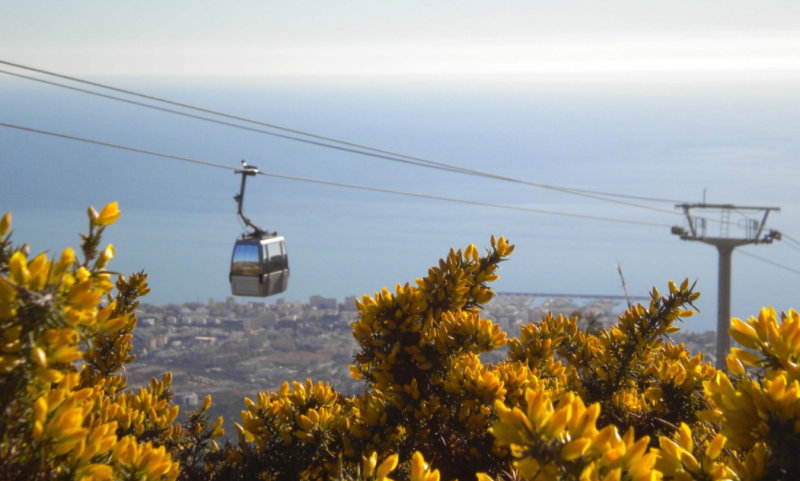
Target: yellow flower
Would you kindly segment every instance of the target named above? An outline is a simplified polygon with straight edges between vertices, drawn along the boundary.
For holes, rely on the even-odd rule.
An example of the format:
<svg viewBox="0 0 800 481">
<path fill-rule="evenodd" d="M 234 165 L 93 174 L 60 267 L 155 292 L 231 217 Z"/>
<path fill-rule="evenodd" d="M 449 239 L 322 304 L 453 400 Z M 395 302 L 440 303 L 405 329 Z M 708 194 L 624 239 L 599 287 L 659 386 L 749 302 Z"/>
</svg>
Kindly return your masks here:
<svg viewBox="0 0 800 481">
<path fill-rule="evenodd" d="M 96 226 L 107 226 L 112 224 L 116 222 L 119 217 L 120 213 L 117 202 L 115 201 L 105 206 L 102 211 L 98 214 L 97 218 L 93 221 Z"/>
<path fill-rule="evenodd" d="M 16 287 L 7 280 L 0 276 L 0 321 L 13 318 L 16 314 L 17 310 L 14 306 L 14 302 L 16 298 Z M 12 339 L 7 339 L 8 341 L 12 341 Z"/>
<path fill-rule="evenodd" d="M 739 376 L 744 376 L 745 372 L 744 368 L 741 362 L 737 359 L 731 355 L 726 356 L 726 363 L 729 371 L 733 374 Z"/>
<path fill-rule="evenodd" d="M 373 452 L 371 456 L 368 458 L 362 456 L 363 468 L 362 470 L 363 478 L 366 479 L 370 478 L 375 469 L 377 462 L 377 452 Z"/>
<path fill-rule="evenodd" d="M 98 464 L 92 464 L 80 471 L 80 481 L 111 481 L 114 477 L 113 469 L 111 466 Z"/>
<path fill-rule="evenodd" d="M 417 450 L 412 457 L 411 481 L 439 481 L 440 477 L 440 474 L 438 470 L 431 471 L 429 465 L 425 461 L 423 455 Z"/>
<path fill-rule="evenodd" d="M 113 245 L 109 245 L 99 254 L 97 261 L 97 267 L 101 269 L 107 265 L 110 260 L 114 257 L 114 250 Z"/>
<path fill-rule="evenodd" d="M 34 420 L 37 422 L 44 423 L 48 410 L 48 406 L 47 401 L 44 397 L 40 397 L 34 405 Z"/>
<path fill-rule="evenodd" d="M 146 481 L 154 481 L 161 480 L 165 475 L 168 480 L 174 480 L 179 475 L 179 463 L 171 461 L 170 453 L 166 452 L 164 445 L 155 449 L 150 441 L 144 445 L 139 445 L 134 438 L 125 437 L 114 446 L 112 456 L 120 469 L 139 474 L 137 478 Z"/>
<path fill-rule="evenodd" d="M 736 348 L 731 349 L 732 356 L 740 361 L 745 364 L 751 366 L 760 366 L 761 362 L 761 358 L 756 354 Z"/>
<path fill-rule="evenodd" d="M 224 435 L 225 430 L 221 428 L 221 427 L 223 423 L 223 418 L 221 415 L 212 427 L 211 432 L 212 430 L 212 437 L 216 438 L 221 436 Z"/>
<path fill-rule="evenodd" d="M 398 463 L 398 454 L 393 454 L 386 458 L 378 467 L 376 473 L 376 481 L 393 481 L 387 475 L 396 468 Z"/>
<path fill-rule="evenodd" d="M 12 218 L 11 215 L 11 211 L 8 211 L 0 220 L 0 237 L 4 236 L 8 231 L 10 227 Z"/>
<path fill-rule="evenodd" d="M 8 265 L 9 272 L 8 279 L 12 282 L 20 286 L 25 286 L 32 275 L 28 269 L 27 258 L 24 253 L 17 251 L 12 256 Z"/>
<path fill-rule="evenodd" d="M 32 350 L 32 356 L 34 361 L 38 366 L 43 367 L 47 367 L 48 363 L 46 355 L 44 351 L 41 348 L 37 347 Z"/>
</svg>

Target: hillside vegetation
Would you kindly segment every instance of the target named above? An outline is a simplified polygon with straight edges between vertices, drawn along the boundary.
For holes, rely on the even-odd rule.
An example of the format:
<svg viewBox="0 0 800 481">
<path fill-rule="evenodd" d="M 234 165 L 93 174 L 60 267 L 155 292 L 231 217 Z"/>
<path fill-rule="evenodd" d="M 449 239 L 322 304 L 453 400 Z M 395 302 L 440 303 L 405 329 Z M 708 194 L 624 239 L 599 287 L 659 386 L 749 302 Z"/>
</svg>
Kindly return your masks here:
<svg viewBox="0 0 800 481">
<path fill-rule="evenodd" d="M 361 298 L 352 332 L 360 347 L 350 370 L 353 377 L 364 382 L 363 394 L 345 397 L 328 384 L 302 379 L 244 401 L 241 418 L 230 440 L 223 438 L 222 419 L 207 419 L 210 397 L 180 425 L 170 389 L 171 373 L 136 391 L 126 390 L 125 365 L 133 361 L 131 340 L 139 298 L 149 292 L 144 272 L 123 276 L 106 269 L 115 252 L 112 246 L 102 246 L 102 233 L 120 217 L 116 202 L 98 212 L 89 208 L 89 231 L 83 237 L 79 255 L 70 248 L 55 256 L 29 254 L 27 245 L 12 245 L 10 212 L 0 220 L 0 478 L 12 480 L 288 480 L 307 479 L 428 481 L 514 479 L 537 480 L 796 480 L 800 462 L 800 315 L 764 309 L 748 321 L 733 320 L 730 333 L 744 349 L 734 349 L 727 361 L 727 372 L 717 371 L 704 358 L 668 341 L 680 321 L 694 314 L 693 302 L 700 296 L 687 281 L 669 284 L 663 294 L 654 287 L 649 304 L 630 307 L 615 324 L 592 334 L 579 329 L 578 319 L 550 314 L 523 327 L 519 338 L 508 339 L 498 324 L 482 317 L 501 263 L 515 250 L 503 237 L 493 238 L 483 254 L 472 244 L 462 250 L 452 250 L 420 279 Z M 508 344 L 508 355 L 500 361 L 483 365 L 480 356 Z"/>
</svg>

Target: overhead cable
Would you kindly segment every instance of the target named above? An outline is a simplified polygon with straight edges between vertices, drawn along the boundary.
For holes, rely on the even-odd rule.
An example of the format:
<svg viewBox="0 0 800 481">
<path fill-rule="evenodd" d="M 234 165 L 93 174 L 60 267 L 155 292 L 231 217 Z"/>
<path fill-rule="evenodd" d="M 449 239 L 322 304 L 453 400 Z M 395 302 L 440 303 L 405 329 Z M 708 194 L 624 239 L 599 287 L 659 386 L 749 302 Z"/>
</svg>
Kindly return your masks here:
<svg viewBox="0 0 800 481">
<path fill-rule="evenodd" d="M 638 198 L 634 196 L 598 193 L 531 182 L 479 171 L 468 169 L 453 165 L 441 163 L 367 147 L 342 141 L 330 140 L 348 145 L 352 145 L 405 158 L 404 159 L 332 145 L 277 133 L 247 127 L 206 117 L 199 116 L 103 94 L 40 79 L 0 70 L 0 73 L 101 97 L 143 107 L 241 129 L 314 145 L 391 161 L 452 172 L 512 182 L 566 193 L 659 212 L 682 216 L 682 213 L 656 207 L 608 198 L 605 196 L 627 197 Z M 246 119 L 200 108 L 196 109 L 206 111 L 223 116 L 267 126 L 273 128 L 280 128 L 274 125 Z M 281 128 L 292 132 L 296 132 L 313 137 L 329 140 L 329 138 L 290 129 Z M 181 106 L 185 105 L 160 98 L 161 101 Z M 112 87 L 106 87 L 111 89 L 138 95 L 129 91 Z M 52 73 L 54 75 L 72 80 L 74 78 Z M 100 85 L 92 82 L 84 81 L 91 85 Z M 151 96 L 140 94 L 145 98 L 151 98 Z M 712 222 L 718 222 L 714 219 L 706 219 Z M 11 65 L 17 65 L 1 61 Z"/>
<path fill-rule="evenodd" d="M 245 126 L 211 118 L 188 113 L 122 98 L 58 83 L 6 71 L 0 69 L 0 73 L 79 92 L 138 106 L 195 119 L 231 127 L 285 139 L 367 156 L 441 170 L 458 172 L 458 170 L 443 167 L 439 167 L 369 152 L 362 151 L 301 138 Z"/>
<path fill-rule="evenodd" d="M 792 243 L 796 245 L 800 246 L 800 241 L 782 232 L 781 233 L 782 237 L 788 240 Z"/>
<path fill-rule="evenodd" d="M 510 205 L 490 203 L 401 191 L 327 181 L 258 171 L 260 175 L 299 181 L 377 192 L 414 197 L 490 207 L 496 208 L 562 216 L 628 224 L 664 227 L 668 227 L 671 225 L 657 223 L 570 213 L 530 208 Z M 4 127 L 24 131 L 88 143 L 118 149 L 204 165 L 236 171 L 236 167 L 169 154 L 89 139 L 0 122 L 0 127 Z"/>
<path fill-rule="evenodd" d="M 326 141 L 414 161 L 432 166 L 436 166 L 456 172 L 507 181 L 547 189 L 609 201 L 614 201 L 605 197 L 625 198 L 655 202 L 676 203 L 682 203 L 686 201 L 614 193 L 575 189 L 546 184 L 536 183 L 467 168 L 408 155 L 387 150 L 316 134 L 226 113 L 154 96 L 53 72 L 6 61 L 0 59 L 0 64 L 3 64 L 64 79 L 135 96 L 224 117 L 310 137 Z M 639 204 L 628 203 L 628 205 L 655 210 L 659 209 Z M 51 85 L 62 86 L 59 84 L 51 83 Z"/>
<path fill-rule="evenodd" d="M 743 250 L 738 249 L 734 251 L 748 256 L 764 262 L 780 268 L 800 275 L 800 270 L 798 270 L 785 266 L 781 264 L 759 256 Z"/>
<path fill-rule="evenodd" d="M 800 252 L 800 247 L 789 242 L 785 242 L 782 244 L 788 247 L 799 252 Z"/>
<path fill-rule="evenodd" d="M 409 196 L 437 200 L 456 202 L 475 205 L 546 214 L 588 219 L 630 224 L 663 227 L 669 227 L 669 224 L 665 224 L 636 221 L 604 217 L 537 209 L 511 205 L 490 203 L 415 193 L 362 186 L 350 184 L 319 180 L 293 176 L 262 172 L 258 174 L 273 177 L 342 187 Z"/>
<path fill-rule="evenodd" d="M 174 159 L 192 163 L 200 164 L 237 171 L 235 167 L 179 156 L 152 151 L 89 139 L 63 134 L 36 129 L 27 127 L 4 123 L 0 123 L 0 126 L 40 134 L 88 143 L 114 148 L 136 152 L 151 155 Z"/>
</svg>

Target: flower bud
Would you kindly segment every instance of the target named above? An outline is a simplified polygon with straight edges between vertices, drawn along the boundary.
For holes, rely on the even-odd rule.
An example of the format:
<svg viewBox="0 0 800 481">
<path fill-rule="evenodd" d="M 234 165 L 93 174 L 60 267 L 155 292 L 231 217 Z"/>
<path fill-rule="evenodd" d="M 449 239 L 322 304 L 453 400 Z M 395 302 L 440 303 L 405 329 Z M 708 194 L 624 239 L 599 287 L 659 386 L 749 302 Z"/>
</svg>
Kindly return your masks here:
<svg viewBox="0 0 800 481">
<path fill-rule="evenodd" d="M 8 211 L 0 220 L 0 237 L 5 236 L 9 229 L 11 224 L 11 211 Z"/>
<path fill-rule="evenodd" d="M 90 220 L 94 223 L 94 222 L 98 217 L 98 212 L 91 206 L 87 209 L 87 214 Z"/>
<path fill-rule="evenodd" d="M 48 363 L 47 362 L 47 358 L 45 352 L 41 348 L 37 347 L 32 350 L 32 356 L 34 361 L 38 366 L 43 367 L 47 367 Z"/>
<path fill-rule="evenodd" d="M 44 423 L 48 412 L 48 403 L 44 397 L 40 397 L 34 404 L 34 420 L 37 422 Z"/>
<path fill-rule="evenodd" d="M 113 245 L 108 245 L 100 254 L 97 261 L 97 268 L 101 268 L 105 267 L 108 263 L 114 256 L 114 250 Z"/>
</svg>

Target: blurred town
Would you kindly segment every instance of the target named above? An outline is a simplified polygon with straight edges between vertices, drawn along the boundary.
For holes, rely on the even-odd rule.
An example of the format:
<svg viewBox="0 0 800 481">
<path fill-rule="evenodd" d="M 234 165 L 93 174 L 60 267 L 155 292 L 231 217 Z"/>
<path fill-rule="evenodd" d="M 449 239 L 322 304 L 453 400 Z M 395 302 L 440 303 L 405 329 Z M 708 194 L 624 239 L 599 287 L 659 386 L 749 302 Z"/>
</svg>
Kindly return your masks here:
<svg viewBox="0 0 800 481">
<path fill-rule="evenodd" d="M 126 366 L 129 388 L 135 389 L 148 383 L 152 377 L 160 379 L 165 371 L 172 371 L 174 399 L 183 412 L 196 408 L 207 394 L 212 394 L 213 404 L 210 413 L 213 417 L 224 415 L 227 434 L 234 434 L 233 422 L 239 422 L 244 397 L 254 398 L 257 392 L 277 391 L 284 382 L 312 380 L 331 383 L 340 393 L 353 394 L 364 391 L 364 383 L 350 377 L 349 367 L 358 348 L 350 326 L 358 317 L 355 295 L 341 301 L 312 295 L 307 303 L 278 299 L 272 304 L 253 302 L 241 303 L 231 296 L 222 303 L 210 298 L 206 303 L 156 305 L 142 304 L 137 311 L 138 324 L 134 332 L 134 362 Z M 604 298 L 576 299 L 565 297 L 547 298 L 524 294 L 498 294 L 487 306 L 482 316 L 498 323 L 510 338 L 519 336 L 521 326 L 531 321 L 538 321 L 549 312 L 579 317 L 582 328 L 597 331 L 615 322 L 625 306 L 624 301 Z M 693 353 L 704 352 L 708 361 L 714 362 L 715 336 L 713 330 L 702 334 L 683 330 L 671 336 L 675 343 L 684 342 Z M 506 348 L 480 356 L 484 363 L 498 362 L 506 357 Z"/>
</svg>

